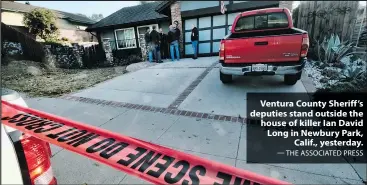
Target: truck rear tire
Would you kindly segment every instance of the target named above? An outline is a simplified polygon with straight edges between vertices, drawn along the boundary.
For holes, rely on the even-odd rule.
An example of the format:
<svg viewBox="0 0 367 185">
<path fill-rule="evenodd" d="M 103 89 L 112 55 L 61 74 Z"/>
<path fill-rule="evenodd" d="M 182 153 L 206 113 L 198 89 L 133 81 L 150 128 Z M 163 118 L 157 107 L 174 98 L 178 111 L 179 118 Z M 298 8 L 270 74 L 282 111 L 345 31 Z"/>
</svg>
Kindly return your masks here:
<svg viewBox="0 0 367 185">
<path fill-rule="evenodd" d="M 227 83 L 231 83 L 232 81 L 232 75 L 222 74 L 224 73 L 220 72 L 220 79 L 222 82 L 222 83 L 226 84 Z"/>
<path fill-rule="evenodd" d="M 293 85 L 297 83 L 297 82 L 301 77 L 301 71 L 300 73 L 294 74 L 284 75 L 284 83 L 287 85 Z"/>
</svg>

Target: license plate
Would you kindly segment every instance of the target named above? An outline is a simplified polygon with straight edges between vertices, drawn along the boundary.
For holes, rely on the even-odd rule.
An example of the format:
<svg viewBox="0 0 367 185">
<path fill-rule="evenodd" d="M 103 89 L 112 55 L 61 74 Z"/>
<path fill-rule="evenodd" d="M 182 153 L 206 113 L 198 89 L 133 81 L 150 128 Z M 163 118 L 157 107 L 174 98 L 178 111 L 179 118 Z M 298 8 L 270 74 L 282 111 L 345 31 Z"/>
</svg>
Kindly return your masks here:
<svg viewBox="0 0 367 185">
<path fill-rule="evenodd" d="M 267 65 L 265 64 L 253 64 L 252 67 L 252 71 L 260 72 L 263 71 L 267 71 Z"/>
</svg>

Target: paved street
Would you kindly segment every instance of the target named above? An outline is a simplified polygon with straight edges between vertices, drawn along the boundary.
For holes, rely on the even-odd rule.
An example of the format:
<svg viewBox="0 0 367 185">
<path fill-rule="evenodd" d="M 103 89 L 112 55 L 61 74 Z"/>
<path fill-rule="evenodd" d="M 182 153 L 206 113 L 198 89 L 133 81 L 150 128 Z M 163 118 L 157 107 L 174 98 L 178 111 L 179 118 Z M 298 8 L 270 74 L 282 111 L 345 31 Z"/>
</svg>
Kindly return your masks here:
<svg viewBox="0 0 367 185">
<path fill-rule="evenodd" d="M 246 92 L 306 92 L 305 88 L 300 80 L 295 86 L 284 86 L 282 77 L 242 77 L 236 78 L 233 84 L 223 85 L 219 79 L 217 57 L 207 57 L 196 60 L 184 59 L 178 62 L 167 62 L 120 76 L 90 88 L 62 98 L 40 98 L 26 99 L 30 107 L 96 126 L 122 134 L 134 137 L 205 158 L 297 184 L 362 184 L 362 179 L 366 180 L 366 165 L 334 164 L 252 164 L 246 163 L 246 125 L 238 116 L 245 117 L 246 109 Z M 60 148 L 52 145 L 52 165 L 59 184 L 149 184 L 144 181 Z M 101 105 L 100 100 L 114 102 L 109 105 Z M 118 106 L 129 102 L 133 108 Z"/>
</svg>

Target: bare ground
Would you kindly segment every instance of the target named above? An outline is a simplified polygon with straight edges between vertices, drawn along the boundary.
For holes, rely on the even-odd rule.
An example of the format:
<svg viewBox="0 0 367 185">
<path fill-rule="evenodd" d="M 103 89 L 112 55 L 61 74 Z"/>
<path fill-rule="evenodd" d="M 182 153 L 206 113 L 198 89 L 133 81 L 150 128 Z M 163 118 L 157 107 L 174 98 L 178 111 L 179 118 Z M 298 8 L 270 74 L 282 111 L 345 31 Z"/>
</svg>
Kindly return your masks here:
<svg viewBox="0 0 367 185">
<path fill-rule="evenodd" d="M 2 82 L 2 87 L 8 88 L 19 92 L 25 94 L 29 97 L 55 97 L 74 92 L 92 86 L 96 84 L 126 73 L 125 66 L 93 69 L 50 69 L 35 62 L 29 61 L 13 61 L 6 66 L 2 66 L 1 70 Z"/>
</svg>

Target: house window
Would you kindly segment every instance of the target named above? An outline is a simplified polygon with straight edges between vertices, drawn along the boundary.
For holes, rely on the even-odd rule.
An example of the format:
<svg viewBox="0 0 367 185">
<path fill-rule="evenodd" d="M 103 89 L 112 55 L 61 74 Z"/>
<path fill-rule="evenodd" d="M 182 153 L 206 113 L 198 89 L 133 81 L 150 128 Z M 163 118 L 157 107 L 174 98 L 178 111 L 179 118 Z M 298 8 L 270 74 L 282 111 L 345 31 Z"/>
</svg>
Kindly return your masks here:
<svg viewBox="0 0 367 185">
<path fill-rule="evenodd" d="M 150 28 L 148 29 L 153 30 L 153 26 L 157 27 L 156 28 L 156 31 L 160 31 L 159 30 L 158 24 L 152 24 L 150 25 L 139 26 L 137 27 L 138 31 L 139 45 L 140 48 L 142 44 L 141 41 L 144 40 L 144 37 L 147 29 Z"/>
<path fill-rule="evenodd" d="M 119 29 L 115 30 L 116 40 L 118 49 L 136 48 L 136 44 L 134 28 L 126 28 L 122 29 Z"/>
</svg>

